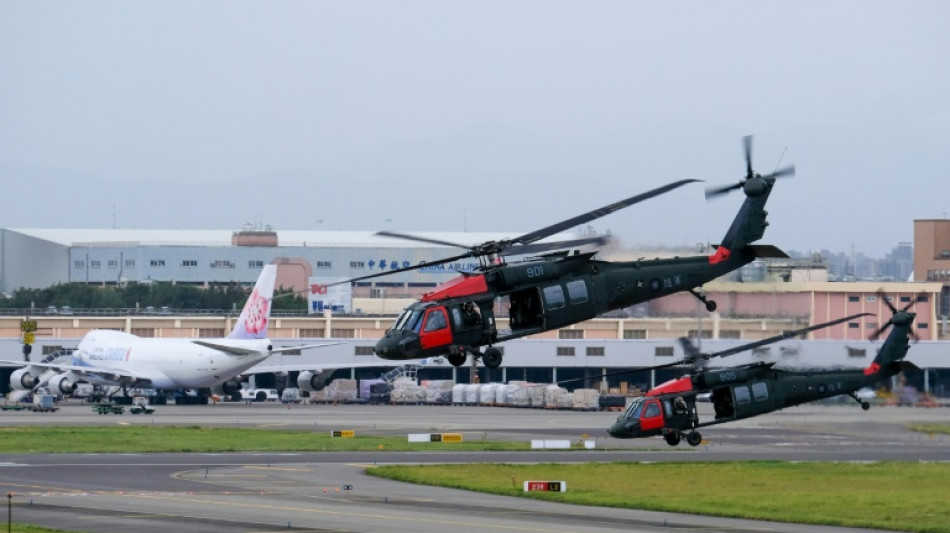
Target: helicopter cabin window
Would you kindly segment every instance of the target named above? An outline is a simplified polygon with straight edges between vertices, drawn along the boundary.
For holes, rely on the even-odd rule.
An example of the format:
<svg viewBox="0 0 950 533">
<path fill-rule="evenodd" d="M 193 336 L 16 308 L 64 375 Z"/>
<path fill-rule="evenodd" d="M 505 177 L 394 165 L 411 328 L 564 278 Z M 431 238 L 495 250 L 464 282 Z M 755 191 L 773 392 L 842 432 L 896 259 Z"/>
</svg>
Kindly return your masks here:
<svg viewBox="0 0 950 533">
<path fill-rule="evenodd" d="M 435 309 L 430 311 L 427 315 L 424 331 L 427 332 L 437 331 L 445 328 L 448 326 L 444 311 L 440 309 Z"/>
<path fill-rule="evenodd" d="M 655 356 L 668 356 L 672 357 L 674 354 L 674 348 L 671 346 L 656 346 L 655 349 Z"/>
<path fill-rule="evenodd" d="M 768 399 L 768 390 L 766 382 L 757 382 L 751 384 L 751 388 L 753 397 L 755 401 L 763 401 Z"/>
<path fill-rule="evenodd" d="M 418 332 L 421 325 L 421 321 L 423 313 L 421 309 L 410 310 L 406 309 L 398 318 L 393 328 L 395 330 L 409 330 Z"/>
<path fill-rule="evenodd" d="M 582 280 L 576 280 L 567 283 L 566 285 L 571 304 L 574 305 L 582 304 L 588 302 L 588 295 L 586 283 Z"/>
<path fill-rule="evenodd" d="M 639 418 L 639 415 L 642 409 L 645 398 L 641 397 L 642 398 L 637 398 L 632 401 L 623 414 L 621 418 L 632 418 L 634 419 Z"/>
<path fill-rule="evenodd" d="M 734 392 L 735 400 L 737 405 L 747 404 L 751 401 L 748 387 L 744 385 L 738 385 L 734 387 Z"/>
<path fill-rule="evenodd" d="M 565 307 L 565 301 L 562 287 L 559 284 L 543 288 L 544 301 L 545 300 L 547 309 L 551 310 Z"/>
</svg>

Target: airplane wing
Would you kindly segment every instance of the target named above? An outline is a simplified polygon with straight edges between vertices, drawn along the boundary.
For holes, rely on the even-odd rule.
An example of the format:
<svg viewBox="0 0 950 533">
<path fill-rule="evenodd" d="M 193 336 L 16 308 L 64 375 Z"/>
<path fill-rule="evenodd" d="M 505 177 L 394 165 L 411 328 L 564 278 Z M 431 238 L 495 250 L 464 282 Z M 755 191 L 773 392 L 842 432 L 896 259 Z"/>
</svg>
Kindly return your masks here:
<svg viewBox="0 0 950 533">
<path fill-rule="evenodd" d="M 50 363 L 18 361 L 0 360 L 0 366 L 13 366 L 22 367 L 27 366 L 43 368 L 55 370 L 62 372 L 71 372 L 79 376 L 88 375 L 96 375 L 108 379 L 117 381 L 121 378 L 126 378 L 142 382 L 150 381 L 148 378 L 137 373 L 126 370 L 87 366 L 71 365 Z"/>
<path fill-rule="evenodd" d="M 443 363 L 443 358 L 438 357 L 418 360 L 412 360 L 396 361 L 379 359 L 374 362 L 318 364 L 317 363 L 303 364 L 277 365 L 257 365 L 243 372 L 243 375 L 263 373 L 272 373 L 302 371 L 329 370 L 348 368 L 389 367 L 396 367 L 411 364 L 417 364 L 423 366 L 429 366 L 438 365 Z"/>
<path fill-rule="evenodd" d="M 220 344 L 199 340 L 190 341 L 195 344 L 217 350 L 228 354 L 237 356 L 256 355 L 262 353 L 258 350 L 238 347 Z M 302 345 L 279 348 L 271 350 L 270 354 L 277 354 L 294 351 L 335 345 L 343 343 L 336 342 L 334 343 L 327 343 L 307 345 Z"/>
</svg>

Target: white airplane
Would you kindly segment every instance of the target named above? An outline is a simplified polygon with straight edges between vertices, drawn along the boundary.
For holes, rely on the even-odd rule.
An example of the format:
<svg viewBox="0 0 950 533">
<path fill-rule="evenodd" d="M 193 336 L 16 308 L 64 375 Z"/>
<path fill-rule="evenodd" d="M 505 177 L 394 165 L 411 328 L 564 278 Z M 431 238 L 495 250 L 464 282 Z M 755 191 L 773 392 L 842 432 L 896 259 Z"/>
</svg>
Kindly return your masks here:
<svg viewBox="0 0 950 533">
<path fill-rule="evenodd" d="M 313 391 L 322 389 L 329 375 L 324 370 L 365 366 L 394 366 L 388 362 L 320 365 L 257 365 L 274 354 L 332 345 L 341 343 L 330 343 L 274 348 L 266 335 L 277 272 L 277 265 L 266 265 L 263 270 L 232 332 L 227 338 L 177 339 L 145 338 L 114 330 L 92 330 L 84 336 L 68 364 L 33 362 L 26 365 L 21 361 L 0 361 L 2 366 L 23 366 L 10 375 L 11 391 L 27 391 L 44 385 L 54 394 L 71 394 L 79 381 L 100 385 L 149 388 L 167 390 L 209 389 L 212 394 L 231 395 L 241 391 L 241 376 L 248 374 L 299 371 L 298 386 L 301 390 Z"/>
</svg>

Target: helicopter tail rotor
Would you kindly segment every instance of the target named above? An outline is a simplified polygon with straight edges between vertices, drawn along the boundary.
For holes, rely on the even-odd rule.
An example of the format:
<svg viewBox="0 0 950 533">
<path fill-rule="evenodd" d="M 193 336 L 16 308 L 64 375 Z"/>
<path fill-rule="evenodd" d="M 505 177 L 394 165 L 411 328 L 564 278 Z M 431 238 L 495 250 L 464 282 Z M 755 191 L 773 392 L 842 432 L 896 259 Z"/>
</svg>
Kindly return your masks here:
<svg viewBox="0 0 950 533">
<path fill-rule="evenodd" d="M 926 293 L 919 293 L 901 309 L 897 309 L 888 298 L 884 291 L 879 289 L 877 293 L 891 312 L 892 316 L 879 328 L 873 334 L 869 336 L 869 340 L 878 340 L 883 333 L 890 327 L 899 324 L 912 323 L 912 318 L 908 311 L 922 296 L 926 296 Z M 916 330 L 911 325 L 908 330 L 908 336 L 914 339 L 915 342 L 919 342 L 920 338 Z"/>
<path fill-rule="evenodd" d="M 707 199 L 722 195 L 737 189 L 743 189 L 748 196 L 757 196 L 764 190 L 765 186 L 763 182 L 770 182 L 779 177 L 794 176 L 796 167 L 792 165 L 778 169 L 771 173 L 764 176 L 754 172 L 752 165 L 752 156 L 751 158 L 753 136 L 750 135 L 743 137 L 743 148 L 746 165 L 746 175 L 737 183 L 724 186 L 706 188 L 705 195 Z"/>
</svg>

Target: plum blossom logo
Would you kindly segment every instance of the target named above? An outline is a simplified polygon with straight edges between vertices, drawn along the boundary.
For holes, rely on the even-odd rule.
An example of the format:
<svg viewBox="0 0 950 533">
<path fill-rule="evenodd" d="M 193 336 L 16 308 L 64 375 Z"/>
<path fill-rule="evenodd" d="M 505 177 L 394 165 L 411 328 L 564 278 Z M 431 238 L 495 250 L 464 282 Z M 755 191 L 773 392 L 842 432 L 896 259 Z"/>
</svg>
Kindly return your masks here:
<svg viewBox="0 0 950 533">
<path fill-rule="evenodd" d="M 245 331 L 253 335 L 266 331 L 269 308 L 269 301 L 258 293 L 255 288 L 250 297 L 246 308 L 247 314 L 245 320 Z"/>
</svg>

